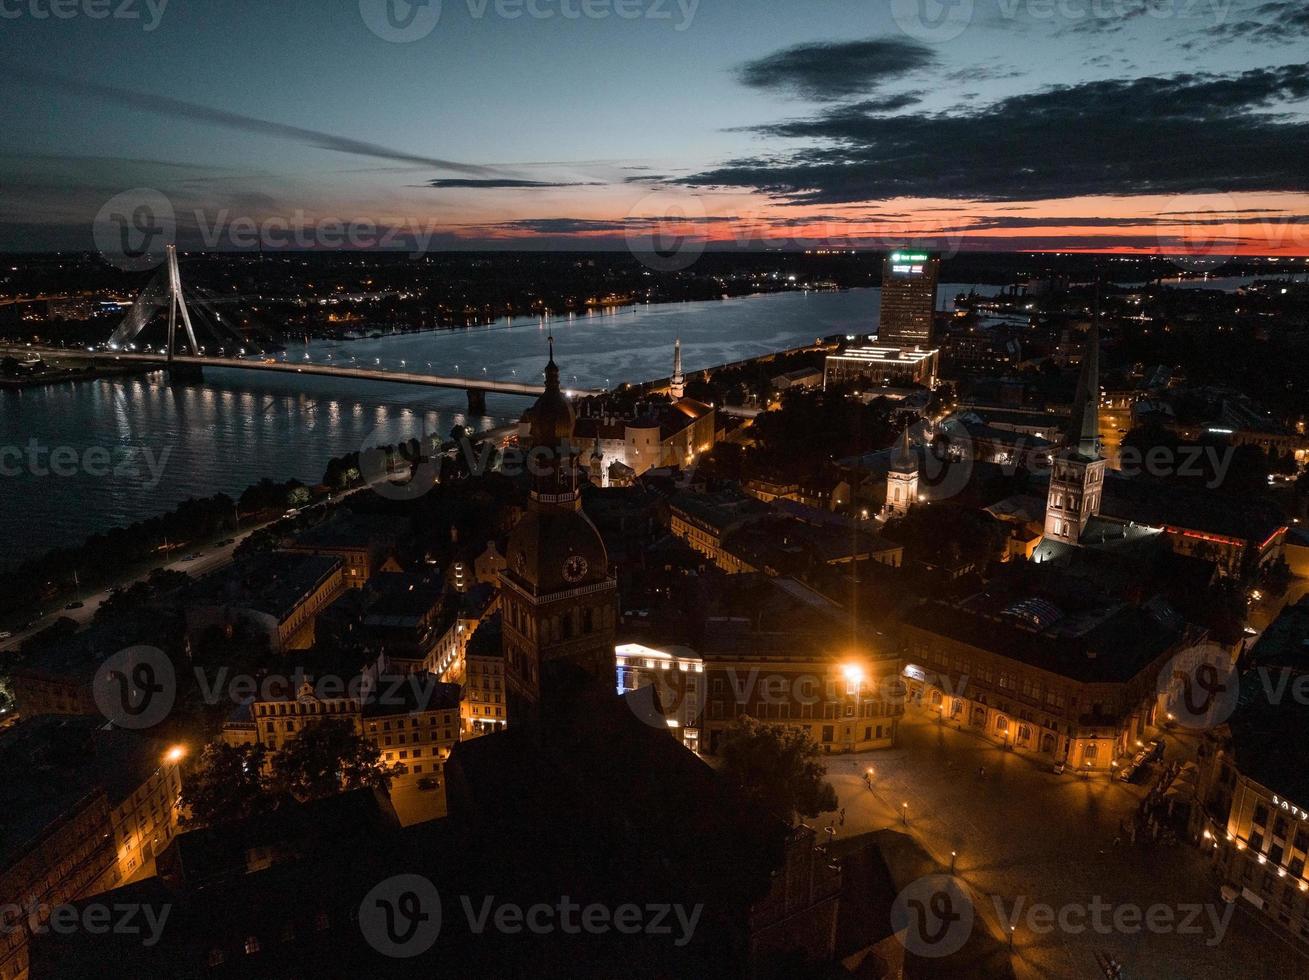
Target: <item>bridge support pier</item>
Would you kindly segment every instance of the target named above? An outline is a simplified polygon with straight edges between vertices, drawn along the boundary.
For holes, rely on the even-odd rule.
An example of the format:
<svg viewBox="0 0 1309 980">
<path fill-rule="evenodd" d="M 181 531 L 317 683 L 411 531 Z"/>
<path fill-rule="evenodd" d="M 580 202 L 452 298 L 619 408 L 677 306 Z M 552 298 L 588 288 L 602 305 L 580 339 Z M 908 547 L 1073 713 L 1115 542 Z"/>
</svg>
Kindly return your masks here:
<svg viewBox="0 0 1309 980">
<path fill-rule="evenodd" d="M 165 369 L 166 376 L 169 383 L 181 382 L 186 383 L 202 383 L 204 379 L 203 369 L 202 365 L 169 363 Z"/>
<path fill-rule="evenodd" d="M 485 416 L 487 412 L 486 403 L 486 392 L 479 389 L 467 389 L 468 407 L 468 414 L 474 416 Z"/>
</svg>

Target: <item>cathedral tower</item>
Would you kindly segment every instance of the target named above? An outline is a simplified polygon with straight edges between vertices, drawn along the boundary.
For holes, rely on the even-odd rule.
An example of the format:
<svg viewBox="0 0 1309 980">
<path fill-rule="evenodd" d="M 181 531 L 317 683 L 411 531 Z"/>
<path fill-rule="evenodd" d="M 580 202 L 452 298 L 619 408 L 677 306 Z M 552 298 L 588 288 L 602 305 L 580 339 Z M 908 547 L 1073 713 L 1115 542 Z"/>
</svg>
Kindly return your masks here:
<svg viewBox="0 0 1309 980">
<path fill-rule="evenodd" d="M 1098 408 L 1100 396 L 1099 377 L 1099 329 L 1097 321 L 1090 329 L 1074 400 L 1071 420 L 1060 448 L 1055 454 L 1052 467 L 1045 525 L 1045 538 L 1077 545 L 1089 520 L 1100 512 L 1106 463 L 1099 453 L 1100 442 Z"/>
<path fill-rule="evenodd" d="M 546 389 L 532 410 L 527 455 L 532 487 L 527 513 L 510 534 L 506 568 L 500 573 L 504 644 L 512 720 L 514 701 L 533 703 L 550 684 L 550 674 L 570 663 L 612 685 L 615 677 L 614 644 L 616 581 L 609 573 L 606 548 L 597 529 L 580 510 L 580 454 L 573 445 L 575 413 L 560 387 L 551 338 L 550 359 L 545 370 Z"/>
</svg>

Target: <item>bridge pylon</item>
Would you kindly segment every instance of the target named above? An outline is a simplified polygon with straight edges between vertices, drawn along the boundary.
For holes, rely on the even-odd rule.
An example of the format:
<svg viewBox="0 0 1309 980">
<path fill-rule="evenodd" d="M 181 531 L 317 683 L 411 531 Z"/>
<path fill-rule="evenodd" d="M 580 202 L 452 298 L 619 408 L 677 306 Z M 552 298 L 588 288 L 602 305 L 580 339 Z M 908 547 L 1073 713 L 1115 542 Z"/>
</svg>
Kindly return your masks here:
<svg viewBox="0 0 1309 980">
<path fill-rule="evenodd" d="M 193 356 L 199 356 L 199 350 L 189 312 L 184 299 L 175 244 L 167 244 L 166 249 L 166 256 L 169 285 L 169 321 L 167 343 L 167 361 L 172 362 L 174 354 L 177 316 L 180 311 L 184 328 L 189 342 L 190 352 Z"/>
<path fill-rule="evenodd" d="M 479 389 L 474 389 L 470 388 L 466 390 L 468 402 L 468 412 L 470 416 L 485 416 L 487 413 L 486 400 L 486 391 Z"/>
<path fill-rule="evenodd" d="M 203 371 L 199 365 L 180 365 L 174 363 L 177 318 L 180 313 L 192 356 L 199 356 L 200 352 L 187 306 L 184 298 L 175 244 L 167 244 L 166 257 L 169 286 L 168 306 L 169 316 L 167 343 L 167 369 L 170 380 L 203 381 Z"/>
</svg>

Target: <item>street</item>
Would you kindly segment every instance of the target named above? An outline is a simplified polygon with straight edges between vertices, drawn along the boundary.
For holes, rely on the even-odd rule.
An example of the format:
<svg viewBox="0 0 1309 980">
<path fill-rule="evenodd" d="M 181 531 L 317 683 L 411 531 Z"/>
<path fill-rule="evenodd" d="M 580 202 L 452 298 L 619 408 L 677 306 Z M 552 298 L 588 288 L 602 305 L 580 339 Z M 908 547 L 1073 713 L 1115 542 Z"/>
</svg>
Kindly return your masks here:
<svg viewBox="0 0 1309 980">
<path fill-rule="evenodd" d="M 891 827 L 912 834 L 948 874 L 954 850 L 956 871 L 971 891 L 977 916 L 975 928 L 988 928 L 1003 941 L 1014 924 L 1014 966 L 1019 977 L 1102 977 L 1096 954 L 1115 956 L 1128 978 L 1227 978 L 1302 974 L 1309 963 L 1239 907 L 1223 927 L 1229 912 L 1201 854 L 1192 846 L 1115 843 L 1120 820 L 1130 816 L 1149 788 L 1100 777 L 1088 779 L 1073 773 L 1055 775 L 1047 766 L 994 745 L 969 732 L 938 724 L 935 713 L 910 705 L 901 724 L 897 748 L 828 759 L 829 777 L 846 812 L 843 827 L 837 814 L 824 814 L 811 822 L 816 828 L 833 827 L 841 837 Z M 1173 926 L 1149 930 L 1131 927 L 1152 905 L 1167 905 Z M 1188 756 L 1192 740 L 1166 735 L 1168 761 Z M 1065 911 L 1066 929 L 1045 922 L 1032 907 L 1043 904 Z M 871 791 L 863 782 L 867 769 L 873 768 Z M 1114 928 L 1116 913 L 1128 927 Z"/>
<path fill-rule="evenodd" d="M 81 628 L 90 623 L 96 612 L 109 593 L 107 589 L 82 597 L 82 607 L 75 609 L 59 608 L 41 616 L 30 629 L 16 632 L 14 636 L 0 642 L 0 652 L 18 648 L 25 639 L 48 627 L 61 618 L 71 619 Z M 233 535 L 232 543 L 221 547 L 211 546 L 196 558 L 189 561 L 180 558 L 160 565 L 155 568 L 182 572 L 196 577 L 218 569 L 231 562 L 233 550 L 257 528 L 250 528 Z M 152 569 L 119 582 L 115 587 L 124 588 L 149 576 L 156 569 Z M 186 553 L 195 553 L 187 546 Z"/>
</svg>

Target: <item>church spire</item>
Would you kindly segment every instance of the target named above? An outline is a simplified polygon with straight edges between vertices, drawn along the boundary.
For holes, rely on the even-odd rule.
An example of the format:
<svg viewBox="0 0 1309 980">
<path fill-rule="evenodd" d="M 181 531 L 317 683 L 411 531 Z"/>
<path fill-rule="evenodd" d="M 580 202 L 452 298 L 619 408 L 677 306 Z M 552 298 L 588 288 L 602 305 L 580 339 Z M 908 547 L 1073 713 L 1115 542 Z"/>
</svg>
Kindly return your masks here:
<svg viewBox="0 0 1309 980">
<path fill-rule="evenodd" d="M 670 392 L 673 399 L 681 399 L 685 397 L 685 381 L 682 369 L 682 357 L 680 337 L 675 340 L 673 375 L 671 379 Z"/>
<path fill-rule="evenodd" d="M 549 358 L 545 370 L 545 384 L 547 391 L 555 390 L 559 390 L 559 370 L 554 359 L 554 342 L 552 334 L 548 336 L 549 354 Z"/>
<path fill-rule="evenodd" d="M 917 473 L 918 467 L 918 460 L 913 451 L 910 439 L 910 426 L 907 425 L 903 431 L 897 450 L 892 462 L 892 468 L 898 472 L 912 472 Z"/>
<path fill-rule="evenodd" d="M 1099 327 L 1098 318 L 1090 327 L 1073 404 L 1072 416 L 1065 438 L 1066 447 L 1074 450 L 1085 459 L 1099 459 L 1099 422 L 1098 409 L 1100 393 L 1099 376 Z"/>
</svg>

